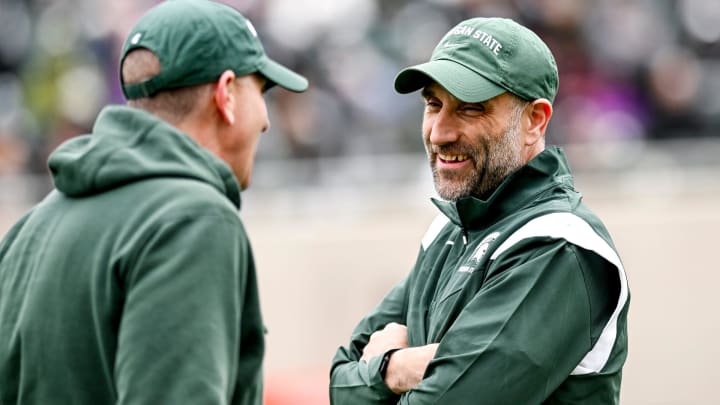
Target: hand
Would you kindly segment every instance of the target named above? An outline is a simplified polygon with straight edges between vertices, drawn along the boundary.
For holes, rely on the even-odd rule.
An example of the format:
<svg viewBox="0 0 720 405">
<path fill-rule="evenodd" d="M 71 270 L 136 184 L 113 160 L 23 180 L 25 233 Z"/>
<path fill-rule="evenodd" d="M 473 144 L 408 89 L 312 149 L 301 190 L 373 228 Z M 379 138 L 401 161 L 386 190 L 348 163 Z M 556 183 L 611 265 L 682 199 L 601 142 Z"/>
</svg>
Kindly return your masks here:
<svg viewBox="0 0 720 405">
<path fill-rule="evenodd" d="M 367 361 L 373 357 L 382 355 L 388 350 L 396 348 L 404 348 L 408 347 L 406 326 L 393 322 L 388 324 L 381 330 L 376 331 L 371 335 L 368 343 L 365 347 L 360 361 Z"/>
<path fill-rule="evenodd" d="M 385 378 L 385 382 L 392 391 L 397 394 L 401 394 L 408 391 L 418 385 L 422 380 L 429 363 L 437 351 L 438 343 L 403 349 L 395 352 L 390 358 Z"/>
</svg>

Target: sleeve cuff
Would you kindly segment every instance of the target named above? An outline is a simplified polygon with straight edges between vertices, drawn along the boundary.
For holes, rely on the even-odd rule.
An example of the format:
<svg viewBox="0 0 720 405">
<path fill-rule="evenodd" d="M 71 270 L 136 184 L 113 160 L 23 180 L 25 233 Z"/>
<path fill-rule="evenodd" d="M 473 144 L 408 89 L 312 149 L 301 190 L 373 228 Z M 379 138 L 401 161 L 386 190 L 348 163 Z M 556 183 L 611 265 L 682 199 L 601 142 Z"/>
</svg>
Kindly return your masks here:
<svg viewBox="0 0 720 405">
<path fill-rule="evenodd" d="M 366 374 L 368 385 L 375 389 L 380 391 L 383 396 L 388 395 L 395 395 L 389 388 L 380 374 L 380 366 L 383 356 L 384 355 L 380 355 L 371 358 L 367 363 L 363 365 L 366 370 Z"/>
</svg>

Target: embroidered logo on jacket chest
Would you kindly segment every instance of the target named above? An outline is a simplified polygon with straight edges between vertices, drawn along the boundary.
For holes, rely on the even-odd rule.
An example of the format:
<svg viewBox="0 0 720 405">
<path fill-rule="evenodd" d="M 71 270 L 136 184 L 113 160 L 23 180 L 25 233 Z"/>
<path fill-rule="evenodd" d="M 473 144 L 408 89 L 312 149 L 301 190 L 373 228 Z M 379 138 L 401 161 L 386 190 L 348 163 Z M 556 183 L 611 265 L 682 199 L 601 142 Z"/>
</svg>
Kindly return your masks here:
<svg viewBox="0 0 720 405">
<path fill-rule="evenodd" d="M 477 271 L 479 267 L 482 260 L 489 248 L 491 243 L 495 241 L 500 234 L 499 232 L 493 232 L 485 237 L 478 245 L 475 249 L 472 254 L 463 264 L 458 270 L 458 272 L 471 273 Z"/>
</svg>

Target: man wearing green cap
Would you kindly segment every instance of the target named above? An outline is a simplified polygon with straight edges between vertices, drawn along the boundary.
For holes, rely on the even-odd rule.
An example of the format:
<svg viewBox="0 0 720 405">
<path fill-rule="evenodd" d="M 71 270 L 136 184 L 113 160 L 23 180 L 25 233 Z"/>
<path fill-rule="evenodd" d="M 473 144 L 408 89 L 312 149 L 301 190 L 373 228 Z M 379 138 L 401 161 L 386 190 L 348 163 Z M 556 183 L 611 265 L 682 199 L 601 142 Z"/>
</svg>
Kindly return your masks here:
<svg viewBox="0 0 720 405">
<path fill-rule="evenodd" d="M 77 137 L 61 145 L 50 157 L 49 165 L 56 188 L 11 229 L 0 245 L 0 404 L 261 404 L 264 333 L 251 246 L 239 217 L 240 191 L 249 185 L 258 138 L 269 126 L 263 92 L 274 84 L 299 93 L 307 88 L 307 80 L 268 58 L 251 23 L 231 7 L 204 0 L 165 1 L 143 15 L 129 34 L 122 51 L 121 82 L 129 106 L 108 106 L 101 112 L 90 135 Z"/>
<path fill-rule="evenodd" d="M 402 94 L 421 90 L 425 105 L 422 133 L 440 200 L 433 200 L 440 213 L 423 238 L 415 267 L 356 327 L 348 347 L 340 347 L 332 363 L 330 393 L 332 404 L 452 404 L 523 404 L 618 404 L 622 369 L 627 353 L 627 316 L 629 296 L 625 272 L 608 233 L 599 219 L 581 201 L 562 151 L 557 147 L 545 148 L 544 135 L 553 112 L 552 103 L 559 85 L 556 63 L 547 46 L 533 32 L 509 19 L 477 18 L 464 21 L 448 32 L 436 47 L 429 62 L 402 70 L 395 80 L 395 89 Z"/>
</svg>

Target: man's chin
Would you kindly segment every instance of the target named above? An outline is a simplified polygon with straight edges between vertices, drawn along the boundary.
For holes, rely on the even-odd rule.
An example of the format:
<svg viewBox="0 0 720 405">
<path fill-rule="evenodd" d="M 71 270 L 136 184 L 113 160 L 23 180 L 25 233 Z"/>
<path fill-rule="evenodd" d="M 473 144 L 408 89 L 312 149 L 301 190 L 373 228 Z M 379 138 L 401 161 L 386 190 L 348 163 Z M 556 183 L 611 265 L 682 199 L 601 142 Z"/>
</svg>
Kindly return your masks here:
<svg viewBox="0 0 720 405">
<path fill-rule="evenodd" d="M 464 197 L 468 197 L 472 194 L 466 184 L 456 184 L 448 182 L 439 182 L 435 181 L 435 187 L 436 191 L 441 198 L 448 201 L 454 201 Z"/>
</svg>

